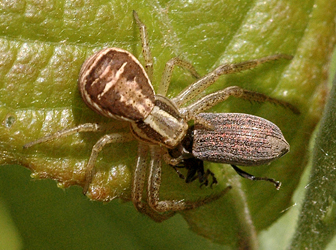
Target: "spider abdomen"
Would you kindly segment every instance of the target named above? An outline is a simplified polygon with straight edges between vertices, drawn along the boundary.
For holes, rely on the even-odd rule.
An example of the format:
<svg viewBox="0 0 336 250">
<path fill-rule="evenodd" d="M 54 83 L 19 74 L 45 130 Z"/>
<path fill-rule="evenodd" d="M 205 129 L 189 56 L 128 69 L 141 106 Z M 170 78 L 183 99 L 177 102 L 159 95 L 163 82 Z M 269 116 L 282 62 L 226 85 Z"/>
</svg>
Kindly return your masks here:
<svg viewBox="0 0 336 250">
<path fill-rule="evenodd" d="M 129 121 L 138 121 L 146 118 L 152 110 L 154 106 L 154 91 L 146 72 L 138 60 L 130 52 L 117 48 L 106 48 L 97 52 L 87 59 L 82 66 L 79 77 L 78 84 L 81 95 L 86 104 L 93 110 L 98 113 L 107 117 Z"/>
</svg>

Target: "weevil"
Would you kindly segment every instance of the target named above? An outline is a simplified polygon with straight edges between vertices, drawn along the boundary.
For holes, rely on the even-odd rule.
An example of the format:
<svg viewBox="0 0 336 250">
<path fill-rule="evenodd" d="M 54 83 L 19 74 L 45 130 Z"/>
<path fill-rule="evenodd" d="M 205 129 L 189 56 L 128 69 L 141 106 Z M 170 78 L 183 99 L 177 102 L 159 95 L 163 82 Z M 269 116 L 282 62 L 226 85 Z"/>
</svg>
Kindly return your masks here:
<svg viewBox="0 0 336 250">
<path fill-rule="evenodd" d="M 278 190 L 282 186 L 280 182 L 270 178 L 264 177 L 258 177 L 251 175 L 236 166 L 255 166 L 267 164 L 289 152 L 290 147 L 279 128 L 273 123 L 263 118 L 252 115 L 240 113 L 199 113 L 195 119 L 195 125 L 190 126 L 186 136 L 179 146 L 169 151 L 170 155 L 176 159 L 176 166 L 172 165 L 181 178 L 185 179 L 187 183 L 193 181 L 198 177 L 201 184 L 208 185 L 208 175 L 212 176 L 212 184 L 217 182 L 213 174 L 210 170 L 204 171 L 203 161 L 230 164 L 239 175 L 250 180 L 262 180 L 272 182 Z M 188 171 L 186 178 L 175 167 L 186 168 Z"/>
<path fill-rule="evenodd" d="M 199 113 L 208 109 L 225 100 L 231 96 L 259 102 L 271 102 L 296 111 L 295 107 L 287 102 L 259 93 L 243 89 L 237 86 L 231 86 L 200 98 L 199 95 L 217 80 L 222 75 L 234 73 L 254 68 L 264 63 L 282 59 L 292 60 L 292 56 L 284 54 L 277 54 L 238 63 L 231 63 L 220 66 L 201 78 L 190 62 L 177 58 L 173 58 L 167 62 L 156 94 L 151 83 L 153 72 L 153 59 L 149 45 L 146 27 L 133 10 L 133 15 L 136 24 L 139 28 L 145 67 L 143 67 L 136 57 L 126 50 L 118 48 L 105 48 L 95 53 L 85 61 L 79 73 L 78 84 L 79 91 L 84 102 L 95 112 L 106 117 L 129 122 L 130 132 L 126 133 L 117 132 L 107 133 L 101 138 L 93 146 L 83 177 L 83 193 L 87 194 L 94 179 L 94 166 L 99 153 L 107 144 L 128 142 L 134 140 L 138 140 L 138 154 L 132 182 L 131 199 L 136 209 L 159 222 L 171 217 L 177 211 L 192 209 L 204 205 L 217 199 L 224 195 L 231 187 L 229 186 L 220 193 L 193 201 L 187 201 L 181 198 L 170 200 L 161 200 L 160 195 L 162 158 L 169 164 L 176 161 L 169 156 L 168 150 L 177 147 L 185 137 L 188 129 L 188 122 L 196 117 Z M 197 80 L 172 99 L 166 97 L 174 66 L 179 66 L 189 71 Z M 26 144 L 23 148 L 28 148 L 40 143 L 46 142 L 80 132 L 92 132 L 105 131 L 104 125 L 96 123 L 85 123 L 73 128 L 65 129 Z M 147 200 L 143 200 L 143 192 L 147 181 Z M 148 168 L 147 159 L 149 153 L 150 161 Z M 193 100 L 190 104 L 185 105 Z"/>
<path fill-rule="evenodd" d="M 193 140 L 194 134 L 194 125 L 190 125 L 188 129 L 186 135 L 180 144 L 176 148 L 168 150 L 169 156 L 175 161 L 174 165 L 170 165 L 176 172 L 181 179 L 184 179 L 186 183 L 190 183 L 198 179 L 201 185 L 199 186 L 208 186 L 209 183 L 208 178 L 210 176 L 213 178 L 210 184 L 211 188 L 213 185 L 218 183 L 216 178 L 213 172 L 208 169 L 205 172 L 204 167 L 204 160 L 199 159 L 192 155 Z M 178 169 L 183 168 L 187 170 L 187 176 L 183 175 Z"/>
</svg>

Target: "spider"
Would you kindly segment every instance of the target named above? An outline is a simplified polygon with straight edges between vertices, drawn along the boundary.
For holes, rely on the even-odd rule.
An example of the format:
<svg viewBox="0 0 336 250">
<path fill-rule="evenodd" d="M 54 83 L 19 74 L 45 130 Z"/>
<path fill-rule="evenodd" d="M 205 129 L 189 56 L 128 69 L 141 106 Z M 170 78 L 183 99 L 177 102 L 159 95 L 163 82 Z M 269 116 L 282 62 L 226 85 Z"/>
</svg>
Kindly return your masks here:
<svg viewBox="0 0 336 250">
<path fill-rule="evenodd" d="M 166 63 L 158 93 L 155 95 L 151 82 L 153 71 L 153 60 L 148 41 L 146 27 L 140 19 L 134 10 L 133 15 L 137 26 L 139 27 L 145 67 L 129 52 L 119 48 L 106 48 L 99 51 L 87 59 L 82 66 L 79 76 L 78 83 L 80 93 L 86 105 L 99 114 L 112 118 L 129 122 L 130 126 L 130 133 L 116 133 L 106 134 L 97 141 L 93 148 L 86 167 L 85 178 L 84 195 L 90 190 L 90 184 L 94 175 L 94 167 L 98 154 L 107 144 L 128 142 L 134 140 L 138 140 L 138 153 L 136 166 L 133 176 L 131 195 L 132 202 L 137 210 L 147 215 L 154 220 L 159 222 L 169 218 L 177 211 L 192 209 L 203 205 L 218 199 L 226 193 L 231 187 L 229 186 L 221 192 L 196 201 L 174 200 L 160 200 L 161 166 L 162 159 L 167 163 L 173 165 L 179 164 L 168 154 L 168 149 L 172 149 L 179 145 L 186 135 L 188 128 L 188 121 L 193 120 L 197 114 L 208 109 L 232 96 L 259 102 L 267 101 L 295 110 L 293 106 L 286 102 L 272 98 L 262 94 L 243 89 L 237 86 L 232 86 L 205 96 L 185 107 L 184 105 L 195 98 L 218 79 L 221 75 L 233 73 L 254 68 L 261 64 L 279 59 L 292 59 L 291 55 L 279 54 L 234 64 L 221 65 L 208 74 L 201 78 L 191 64 L 179 58 L 173 58 Z M 166 97 L 174 66 L 180 66 L 199 79 L 171 100 Z M 95 132 L 104 130 L 102 125 L 94 123 L 85 123 L 73 128 L 63 130 L 26 144 L 24 148 L 63 137 L 80 132 Z M 147 202 L 143 198 L 143 190 L 147 181 Z M 150 158 L 149 169 L 146 160 L 149 152 Z M 148 171 L 148 180 L 145 178 Z"/>
</svg>

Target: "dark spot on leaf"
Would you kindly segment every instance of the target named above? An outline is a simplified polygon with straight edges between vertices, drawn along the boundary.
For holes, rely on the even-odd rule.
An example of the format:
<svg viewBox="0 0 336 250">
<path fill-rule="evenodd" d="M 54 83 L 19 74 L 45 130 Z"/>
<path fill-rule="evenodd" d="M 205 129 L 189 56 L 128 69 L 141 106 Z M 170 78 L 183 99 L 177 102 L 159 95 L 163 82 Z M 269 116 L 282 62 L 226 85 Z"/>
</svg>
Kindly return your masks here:
<svg viewBox="0 0 336 250">
<path fill-rule="evenodd" d="M 9 128 L 15 123 L 16 119 L 14 115 L 10 114 L 8 114 L 5 119 L 4 118 L 3 125 L 7 128 Z"/>
</svg>

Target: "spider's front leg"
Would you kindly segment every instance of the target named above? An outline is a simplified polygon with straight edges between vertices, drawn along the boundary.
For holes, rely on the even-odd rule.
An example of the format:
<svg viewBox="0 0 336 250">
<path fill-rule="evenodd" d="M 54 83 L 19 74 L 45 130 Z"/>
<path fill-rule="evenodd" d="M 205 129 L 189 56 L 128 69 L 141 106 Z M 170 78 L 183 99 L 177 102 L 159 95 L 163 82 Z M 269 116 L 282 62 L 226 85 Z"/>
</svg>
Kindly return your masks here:
<svg viewBox="0 0 336 250">
<path fill-rule="evenodd" d="M 199 100 L 184 108 L 181 108 L 180 111 L 183 115 L 187 121 L 195 118 L 197 114 L 201 112 L 209 109 L 219 103 L 224 101 L 231 96 L 257 102 L 267 102 L 279 105 L 290 110 L 295 114 L 300 114 L 300 111 L 296 107 L 289 103 L 275 98 L 270 97 L 261 93 L 256 92 L 243 89 L 237 86 L 231 86 L 219 91 L 207 95 Z"/>
<path fill-rule="evenodd" d="M 161 95 L 166 96 L 170 82 L 173 70 L 176 65 L 186 69 L 196 78 L 200 78 L 200 75 L 196 71 L 192 65 L 192 64 L 188 62 L 176 57 L 169 60 L 166 64 L 158 91 L 158 94 Z M 146 71 L 151 81 L 153 77 L 153 59 L 150 48 L 146 25 L 141 21 L 136 11 L 133 10 L 133 15 L 136 23 L 139 29 L 142 46 L 142 53 L 144 57 Z"/>
<path fill-rule="evenodd" d="M 146 66 L 145 64 L 146 71 L 150 80 L 152 80 L 153 74 L 153 59 L 149 45 L 148 36 L 147 30 L 145 25 L 139 18 L 137 12 L 133 10 L 133 15 L 136 22 L 139 28 L 142 45 L 142 52 L 145 60 Z"/>
<path fill-rule="evenodd" d="M 291 55 L 281 54 L 273 55 L 261 58 L 238 63 L 229 64 L 221 65 L 214 70 L 197 81 L 182 91 L 179 95 L 172 99 L 172 102 L 176 104 L 177 107 L 180 107 L 192 99 L 196 97 L 212 84 L 217 81 L 220 76 L 227 74 L 231 74 L 250 69 L 254 68 L 261 64 L 272 61 L 281 59 L 285 59 L 290 60 L 293 58 Z"/>
</svg>

